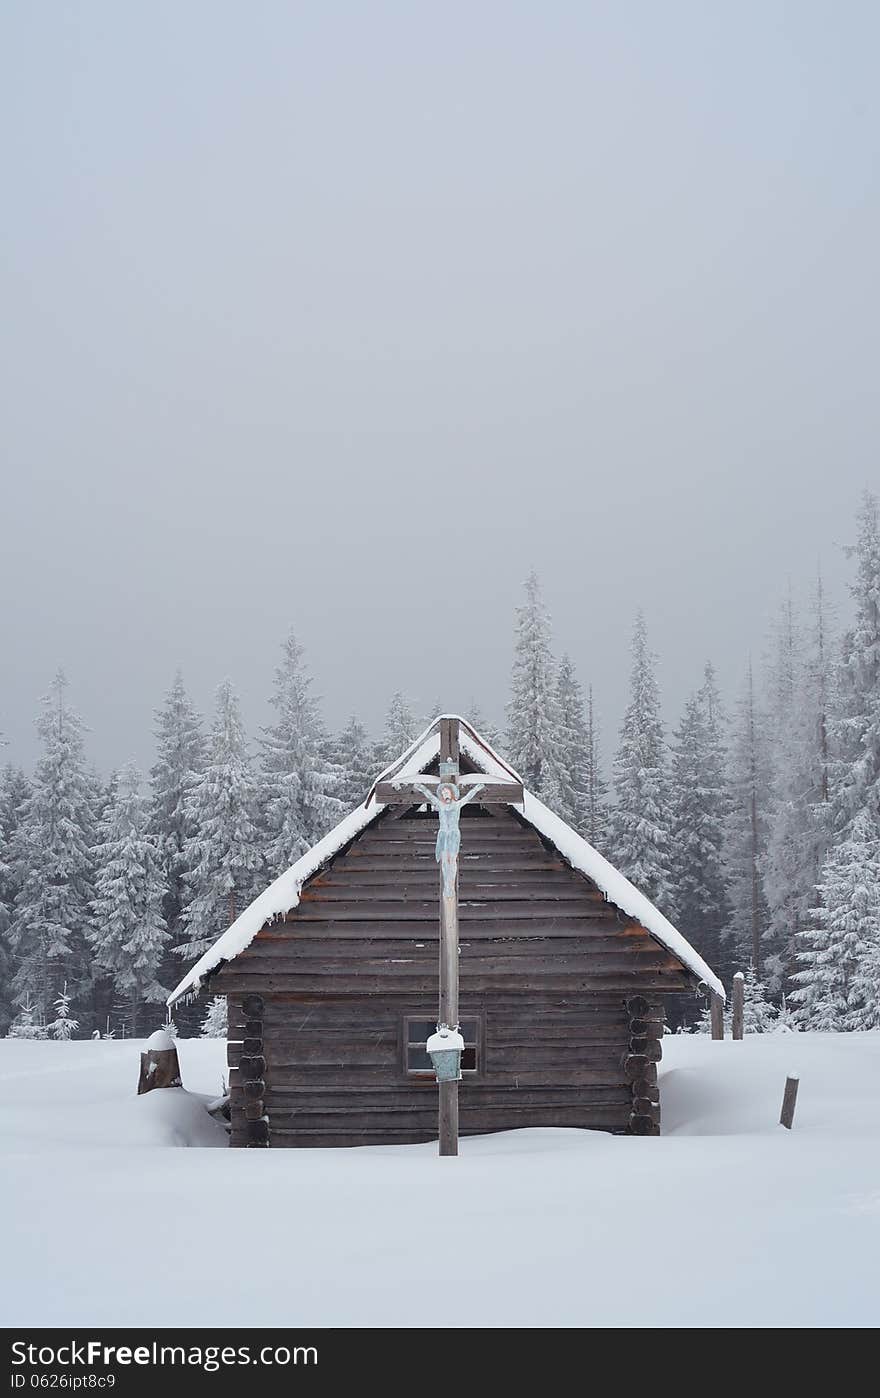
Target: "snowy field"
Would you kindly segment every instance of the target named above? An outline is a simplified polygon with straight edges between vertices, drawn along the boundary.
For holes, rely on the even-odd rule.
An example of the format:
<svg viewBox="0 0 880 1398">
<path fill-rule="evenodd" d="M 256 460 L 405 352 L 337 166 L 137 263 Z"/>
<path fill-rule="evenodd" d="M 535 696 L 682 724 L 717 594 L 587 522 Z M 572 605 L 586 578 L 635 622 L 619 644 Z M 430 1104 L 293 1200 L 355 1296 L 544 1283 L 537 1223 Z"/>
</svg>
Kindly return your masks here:
<svg viewBox="0 0 880 1398">
<path fill-rule="evenodd" d="M 432 1146 L 310 1151 L 232 1151 L 201 1103 L 219 1093 L 225 1046 L 221 1041 L 182 1041 L 178 1046 L 186 1088 L 135 1096 L 139 1045 L 133 1043 L 0 1041 L 0 1147 L 5 1264 L 0 1282 L 0 1321 L 6 1325 L 421 1325 L 437 1319 L 428 1288 L 439 1281 L 447 1319 L 460 1325 L 565 1326 L 861 1326 L 880 1323 L 880 1033 L 843 1035 L 752 1036 L 737 1044 L 692 1037 L 667 1037 L 662 1077 L 664 1136 L 637 1140 L 570 1130 L 531 1130 L 463 1141 L 460 1159 L 439 1161 Z M 794 1131 L 777 1126 L 785 1074 L 793 1070 L 802 1077 Z"/>
</svg>

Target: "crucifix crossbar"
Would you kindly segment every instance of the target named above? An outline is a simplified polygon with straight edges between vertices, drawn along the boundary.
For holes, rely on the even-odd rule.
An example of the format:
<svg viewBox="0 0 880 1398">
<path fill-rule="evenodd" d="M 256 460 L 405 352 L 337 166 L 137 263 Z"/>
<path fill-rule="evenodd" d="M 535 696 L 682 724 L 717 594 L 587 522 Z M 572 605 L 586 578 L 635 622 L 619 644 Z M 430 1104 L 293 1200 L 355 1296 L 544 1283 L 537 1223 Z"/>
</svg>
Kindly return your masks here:
<svg viewBox="0 0 880 1398">
<path fill-rule="evenodd" d="M 438 812 L 439 824 L 435 856 L 441 869 L 440 904 L 440 983 L 438 1029 L 458 1029 L 458 856 L 461 840 L 459 817 L 463 807 L 474 800 L 480 804 L 522 804 L 523 788 L 520 782 L 498 780 L 478 773 L 462 775 L 460 771 L 459 742 L 459 721 L 454 718 L 443 718 L 440 725 L 440 768 L 438 777 L 421 776 L 417 778 L 397 776 L 392 772 L 376 785 L 375 798 L 383 804 L 400 806 L 427 805 Z M 458 1154 L 458 1081 L 439 1081 L 439 1152 L 441 1156 Z"/>
</svg>

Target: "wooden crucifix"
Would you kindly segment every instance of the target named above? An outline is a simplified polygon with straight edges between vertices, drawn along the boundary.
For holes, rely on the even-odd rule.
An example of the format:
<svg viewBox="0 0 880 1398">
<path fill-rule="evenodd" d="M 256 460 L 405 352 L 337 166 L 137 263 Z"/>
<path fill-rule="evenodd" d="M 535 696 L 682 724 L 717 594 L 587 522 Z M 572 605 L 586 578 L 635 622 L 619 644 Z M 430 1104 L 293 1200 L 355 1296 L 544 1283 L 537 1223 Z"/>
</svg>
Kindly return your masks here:
<svg viewBox="0 0 880 1398">
<path fill-rule="evenodd" d="M 461 837 L 459 818 L 462 807 L 475 799 L 479 804 L 522 803 L 523 785 L 514 781 L 500 781 L 490 778 L 462 787 L 460 774 L 459 723 L 458 718 L 442 718 L 440 725 L 440 766 L 438 779 L 395 778 L 393 772 L 376 786 L 376 799 L 383 804 L 398 805 L 427 804 L 438 812 L 439 826 L 435 856 L 440 866 L 440 935 L 438 1028 L 459 1029 L 458 859 Z M 455 1157 L 458 1153 L 458 1081 L 439 1081 L 439 1155 Z"/>
</svg>

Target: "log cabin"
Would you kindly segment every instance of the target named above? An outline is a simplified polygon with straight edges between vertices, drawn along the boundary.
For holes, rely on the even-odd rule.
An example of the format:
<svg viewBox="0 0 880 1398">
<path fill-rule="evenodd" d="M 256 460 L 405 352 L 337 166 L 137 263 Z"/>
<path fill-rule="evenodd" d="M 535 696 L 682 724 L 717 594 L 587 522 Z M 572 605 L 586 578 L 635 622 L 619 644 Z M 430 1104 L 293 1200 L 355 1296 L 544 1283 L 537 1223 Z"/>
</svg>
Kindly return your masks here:
<svg viewBox="0 0 880 1398">
<path fill-rule="evenodd" d="M 515 772 L 464 718 L 440 716 L 376 782 L 362 804 L 262 893 L 195 964 L 169 997 L 169 1006 L 206 990 L 227 997 L 231 1146 L 315 1147 L 422 1142 L 436 1138 L 438 1089 L 424 1044 L 437 1023 L 439 877 L 435 860 L 436 814 L 423 802 L 392 805 L 381 799 L 398 783 L 438 773 L 444 733 L 453 732 L 462 784 L 520 782 Z M 462 1053 L 459 1126 L 463 1136 L 528 1127 L 572 1127 L 651 1136 L 660 1133 L 659 1071 L 667 996 L 709 991 L 724 997 L 722 983 L 664 915 L 590 845 L 528 790 L 516 804 L 483 804 L 478 796 L 461 810 L 458 876 Z"/>
</svg>

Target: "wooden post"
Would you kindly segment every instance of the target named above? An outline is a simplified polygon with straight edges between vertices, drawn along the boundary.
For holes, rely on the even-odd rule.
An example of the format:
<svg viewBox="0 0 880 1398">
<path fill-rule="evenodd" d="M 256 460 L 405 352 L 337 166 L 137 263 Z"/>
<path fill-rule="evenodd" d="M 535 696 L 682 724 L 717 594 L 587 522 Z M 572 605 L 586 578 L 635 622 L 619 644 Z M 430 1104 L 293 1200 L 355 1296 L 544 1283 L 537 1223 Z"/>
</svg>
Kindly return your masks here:
<svg viewBox="0 0 880 1398">
<path fill-rule="evenodd" d="M 798 1077 L 787 1076 L 786 1081 L 780 1118 L 780 1123 L 789 1130 L 792 1126 L 799 1085 Z"/>
<path fill-rule="evenodd" d="M 457 880 L 452 897 L 445 897 L 443 893 L 443 872 L 441 867 L 440 878 L 439 1016 L 437 1022 L 455 1030 L 458 1026 L 459 954 Z M 457 1156 L 459 1124 L 458 1080 L 439 1082 L 438 1127 L 439 1153 L 440 1157 Z M 454 720 L 441 720 L 440 751 L 441 774 L 457 776 L 459 756 L 458 723 Z"/>
<path fill-rule="evenodd" d="M 733 977 L 732 1033 L 733 1040 L 742 1040 L 744 1027 L 744 974 L 738 971 Z"/>
<path fill-rule="evenodd" d="M 722 998 L 717 992 L 711 991 L 710 1010 L 711 1039 L 721 1041 L 724 1037 L 724 1003 Z"/>
<path fill-rule="evenodd" d="M 454 1029 L 458 1024 L 458 910 L 456 897 L 441 897 L 440 922 L 440 974 L 439 1023 Z M 440 1156 L 456 1156 L 458 1152 L 458 1080 L 439 1082 L 439 1117 L 438 1128 Z"/>
</svg>

